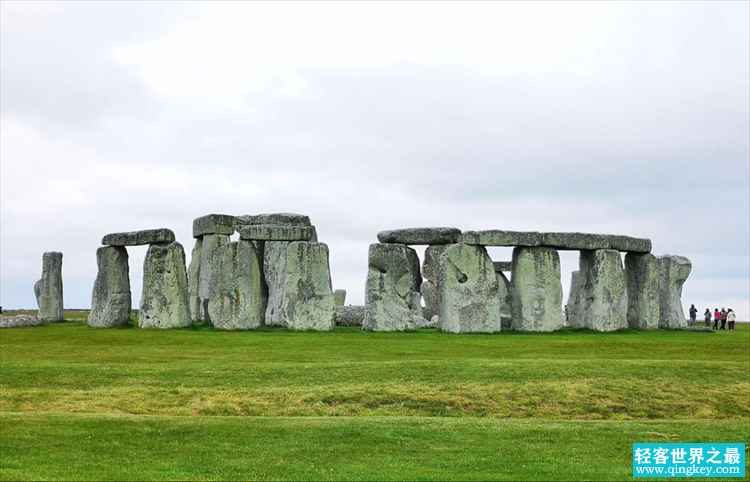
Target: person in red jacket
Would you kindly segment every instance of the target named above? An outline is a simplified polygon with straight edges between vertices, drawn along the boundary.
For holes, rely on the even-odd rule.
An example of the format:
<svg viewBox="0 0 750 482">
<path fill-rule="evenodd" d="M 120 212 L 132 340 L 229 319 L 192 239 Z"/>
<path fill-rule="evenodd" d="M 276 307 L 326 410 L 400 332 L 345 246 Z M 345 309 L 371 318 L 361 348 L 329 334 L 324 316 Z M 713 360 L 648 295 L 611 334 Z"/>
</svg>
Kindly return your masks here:
<svg viewBox="0 0 750 482">
<path fill-rule="evenodd" d="M 717 307 L 716 309 L 715 307 L 714 314 L 714 324 L 712 328 L 715 330 L 718 329 L 718 325 L 721 319 L 721 314 Z"/>
</svg>

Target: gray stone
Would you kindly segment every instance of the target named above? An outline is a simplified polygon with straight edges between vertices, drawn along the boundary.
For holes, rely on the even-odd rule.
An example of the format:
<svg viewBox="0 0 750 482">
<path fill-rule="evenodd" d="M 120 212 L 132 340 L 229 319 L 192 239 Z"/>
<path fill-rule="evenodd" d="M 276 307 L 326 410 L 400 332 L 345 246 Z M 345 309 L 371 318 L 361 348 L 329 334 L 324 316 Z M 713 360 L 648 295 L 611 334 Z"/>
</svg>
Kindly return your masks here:
<svg viewBox="0 0 750 482">
<path fill-rule="evenodd" d="M 469 231 L 463 234 L 460 241 L 465 244 L 487 246 L 526 246 L 533 247 L 542 245 L 542 234 L 538 232 L 524 232 L 497 230 L 486 230 L 484 231 Z"/>
<path fill-rule="evenodd" d="M 607 249 L 582 251 L 579 260 L 579 267 L 581 279 L 581 289 L 580 302 L 576 310 L 576 326 L 580 325 L 592 330 L 605 332 L 628 328 L 627 313 L 628 309 L 627 282 L 619 251 Z"/>
<path fill-rule="evenodd" d="M 216 234 L 214 235 L 204 235 L 202 238 L 201 249 L 197 271 L 197 299 L 193 298 L 190 305 L 197 307 L 197 311 L 191 311 L 191 319 L 194 321 L 203 321 L 210 325 L 212 322 L 208 308 L 209 301 L 212 282 L 212 269 L 211 269 L 216 251 L 230 242 L 230 238 L 228 235 Z M 196 269 L 192 264 L 191 259 L 191 271 Z"/>
<path fill-rule="evenodd" d="M 510 293 L 510 282 L 502 271 L 496 271 L 496 275 L 498 283 L 498 295 L 500 302 L 500 309 L 501 317 L 511 318 L 512 314 L 510 306 L 511 302 Z"/>
<path fill-rule="evenodd" d="M 436 315 L 431 318 L 433 319 L 427 319 L 421 316 L 415 315 L 413 317 L 415 328 L 436 328 L 438 325 L 438 316 Z"/>
<path fill-rule="evenodd" d="M 629 327 L 635 329 L 646 329 L 653 330 L 658 328 L 660 315 L 659 288 L 660 264 L 653 255 L 649 253 L 643 254 L 631 252 L 625 255 L 625 272 L 627 280 L 628 304 L 627 318 Z"/>
<path fill-rule="evenodd" d="M 461 235 L 461 230 L 456 228 L 440 227 L 432 228 L 411 228 L 382 231 L 376 236 L 381 243 L 389 243 L 411 245 L 440 245 L 456 243 Z"/>
<path fill-rule="evenodd" d="M 365 306 L 361 305 L 353 306 L 340 306 L 336 308 L 335 317 L 335 324 L 338 326 L 362 326 L 365 315 Z"/>
<path fill-rule="evenodd" d="M 346 295 L 347 294 L 346 290 L 340 289 L 336 289 L 333 293 L 336 306 L 340 307 L 345 305 Z"/>
<path fill-rule="evenodd" d="M 610 241 L 606 235 L 598 234 L 576 233 L 543 233 L 542 246 L 551 247 L 561 250 L 586 250 L 609 249 L 610 245 Z"/>
<path fill-rule="evenodd" d="M 172 328 L 189 326 L 191 322 L 188 297 L 188 291 L 184 249 L 180 243 L 175 242 L 167 244 L 152 244 L 146 254 L 143 270 L 144 274 L 142 294 L 139 313 L 139 327 L 144 328 Z"/>
<path fill-rule="evenodd" d="M 294 226 L 272 225 L 238 225 L 237 229 L 240 234 L 241 239 L 249 240 L 272 241 L 306 241 L 311 239 L 313 235 L 313 228 L 309 226 Z"/>
<path fill-rule="evenodd" d="M 98 247 L 96 254 L 98 270 L 93 289 L 91 310 L 88 317 L 88 325 L 94 327 L 108 327 L 121 326 L 130 322 L 132 302 L 129 275 L 129 257 L 126 248 L 113 246 Z"/>
<path fill-rule="evenodd" d="M 220 246 L 215 250 L 211 267 L 211 281 L 209 291 L 208 309 L 211 321 L 214 327 L 225 330 L 246 330 L 260 328 L 264 323 L 266 301 L 263 297 L 261 282 L 261 263 L 255 245 L 250 241 L 239 240 Z"/>
<path fill-rule="evenodd" d="M 560 279 L 560 262 L 558 253 L 554 248 L 540 247 L 516 247 L 513 252 L 511 286 L 510 290 L 512 329 L 519 331 L 540 332 L 548 332 L 557 330 L 563 327 L 562 301 L 562 287 Z"/>
<path fill-rule="evenodd" d="M 310 240 L 309 238 L 309 242 L 315 243 L 319 242 L 317 231 L 315 226 L 311 226 L 312 230 L 312 234 Z"/>
<path fill-rule="evenodd" d="M 0 314 L 0 328 L 17 328 L 21 327 L 38 326 L 49 322 L 39 318 L 21 314 L 22 315 L 18 315 L 7 317 Z"/>
<path fill-rule="evenodd" d="M 194 247 L 192 251 L 190 264 L 187 271 L 190 313 L 192 321 L 196 322 L 202 319 L 201 300 L 199 294 L 200 271 L 203 236 L 196 238 Z"/>
<path fill-rule="evenodd" d="M 513 261 L 493 261 L 493 264 L 496 272 L 511 272 L 512 262 Z"/>
<path fill-rule="evenodd" d="M 571 273 L 571 278 L 570 291 L 568 297 L 567 307 L 568 313 L 568 323 L 570 327 L 577 329 L 582 329 L 586 327 L 583 318 L 578 314 L 580 313 L 579 308 L 581 305 L 583 285 L 580 271 L 576 270 Z"/>
<path fill-rule="evenodd" d="M 216 234 L 233 235 L 235 226 L 235 216 L 220 214 L 211 214 L 197 218 L 193 222 L 193 237 L 196 238 L 208 234 Z"/>
<path fill-rule="evenodd" d="M 429 280 L 425 280 L 421 283 L 420 292 L 424 300 L 423 317 L 430 319 L 438 313 L 438 292 L 436 284 Z"/>
<path fill-rule="evenodd" d="M 371 244 L 369 248 L 368 265 L 368 274 L 366 282 L 365 303 L 365 318 L 363 324 L 363 329 L 369 331 L 406 331 L 415 329 L 413 317 L 417 313 L 413 293 L 419 292 L 421 281 L 419 259 L 416 251 L 402 244 Z"/>
<path fill-rule="evenodd" d="M 175 241 L 175 236 L 173 231 L 165 228 L 155 229 L 130 232 L 106 234 L 103 238 L 101 244 L 107 246 L 133 246 L 166 243 L 171 243 Z"/>
<path fill-rule="evenodd" d="M 484 247 L 464 244 L 452 244 L 445 250 L 439 272 L 438 291 L 438 307 L 439 326 L 442 331 L 457 333 L 487 333 L 501 331 L 501 306 L 498 281 L 492 262 Z"/>
<path fill-rule="evenodd" d="M 444 253 L 448 245 L 432 245 L 425 248 L 424 260 L 422 268 L 422 276 L 436 285 L 437 284 L 439 269 L 443 253 Z"/>
<path fill-rule="evenodd" d="M 673 255 L 665 255 L 656 258 L 659 264 L 660 269 L 659 286 L 660 313 L 659 328 L 674 329 L 687 327 L 687 322 L 684 313 L 681 298 L 683 284 L 688 277 L 692 269 L 692 265 L 689 259 L 685 257 Z"/>
<path fill-rule="evenodd" d="M 282 242 L 270 241 L 265 243 L 264 264 L 264 272 L 269 291 L 268 306 L 266 312 L 266 324 L 285 326 L 293 330 L 307 330 L 330 331 L 335 328 L 334 319 L 336 306 L 332 290 L 329 262 L 329 252 L 327 244 L 296 241 L 292 242 Z"/>
<path fill-rule="evenodd" d="M 628 236 L 618 235 L 606 235 L 610 244 L 610 249 L 614 249 L 619 251 L 637 253 L 650 253 L 652 249 L 652 243 L 650 239 L 642 238 L 636 238 Z"/>
<path fill-rule="evenodd" d="M 291 213 L 273 213 L 269 214 L 250 215 L 236 216 L 236 224 L 241 225 L 282 225 L 305 226 L 311 226 L 310 218 L 306 215 Z"/>
<path fill-rule="evenodd" d="M 48 322 L 53 322 L 63 320 L 64 318 L 62 268 L 63 254 L 59 252 L 47 252 L 43 254 L 42 278 L 38 280 L 34 286 L 34 290 L 39 309 L 37 317 Z"/>
</svg>

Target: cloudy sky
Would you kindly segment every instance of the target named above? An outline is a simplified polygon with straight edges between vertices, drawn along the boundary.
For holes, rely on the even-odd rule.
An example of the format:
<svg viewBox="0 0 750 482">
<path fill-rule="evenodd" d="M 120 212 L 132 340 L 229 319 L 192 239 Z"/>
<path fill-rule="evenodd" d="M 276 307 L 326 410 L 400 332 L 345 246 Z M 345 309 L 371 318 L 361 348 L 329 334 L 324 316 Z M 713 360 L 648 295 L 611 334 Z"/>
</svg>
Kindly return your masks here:
<svg viewBox="0 0 750 482">
<path fill-rule="evenodd" d="M 750 320 L 750 4 L 746 2 L 526 2 L 417 2 L 245 3 L 71 2 L 61 3 L 1 1 L 0 56 L 0 303 L 5 308 L 34 308 L 33 282 L 40 277 L 43 251 L 63 251 L 66 308 L 89 308 L 96 270 L 95 251 L 105 233 L 169 226 L 190 255 L 192 219 L 210 213 L 298 212 L 308 214 L 330 248 L 333 284 L 349 292 L 347 303 L 363 303 L 368 246 L 379 230 L 415 226 L 452 226 L 464 229 L 554 230 L 611 233 L 650 237 L 656 254 L 681 254 L 693 260 L 693 271 L 684 288 L 683 302 L 700 307 L 734 307 L 741 319 Z M 130 249 L 134 305 L 139 304 L 144 247 Z M 578 255 L 562 252 L 563 284 L 566 290 Z M 491 249 L 494 260 L 510 260 L 510 249 Z"/>
</svg>

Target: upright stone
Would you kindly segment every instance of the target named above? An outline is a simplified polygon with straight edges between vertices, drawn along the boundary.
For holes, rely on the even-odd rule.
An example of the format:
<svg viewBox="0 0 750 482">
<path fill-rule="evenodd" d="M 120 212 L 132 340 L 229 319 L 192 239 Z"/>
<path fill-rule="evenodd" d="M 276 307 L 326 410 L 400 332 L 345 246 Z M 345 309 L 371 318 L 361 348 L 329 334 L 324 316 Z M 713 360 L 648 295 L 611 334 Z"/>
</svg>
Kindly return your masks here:
<svg viewBox="0 0 750 482">
<path fill-rule="evenodd" d="M 190 313 L 192 321 L 196 322 L 202 320 L 201 309 L 201 300 L 199 294 L 200 271 L 203 240 L 202 236 L 196 238 L 195 245 L 192 251 L 190 264 L 187 271 Z"/>
<path fill-rule="evenodd" d="M 634 329 L 644 329 L 653 330 L 659 327 L 660 310 L 659 291 L 660 264 L 652 254 L 641 254 L 630 252 L 625 255 L 625 272 L 627 280 L 628 306 L 627 314 L 628 326 Z"/>
<path fill-rule="evenodd" d="M 583 326 L 592 330 L 605 332 L 628 328 L 627 313 L 628 306 L 627 283 L 619 251 L 608 249 L 580 251 L 579 266 L 582 286 L 581 300 L 577 309 L 577 316 Z"/>
<path fill-rule="evenodd" d="M 457 333 L 488 333 L 501 331 L 502 327 L 499 285 L 492 261 L 483 246 L 460 244 L 452 244 L 445 249 L 440 265 L 438 285 L 438 326 L 443 331 Z"/>
<path fill-rule="evenodd" d="M 665 255 L 657 258 L 660 269 L 659 285 L 660 315 L 659 328 L 675 329 L 676 328 L 686 328 L 687 324 L 682 305 L 681 297 L 683 284 L 688 277 L 692 269 L 692 265 L 689 259 L 685 257 L 673 255 Z"/>
<path fill-rule="evenodd" d="M 418 314 L 418 307 L 413 304 L 418 297 L 413 296 L 414 292 L 419 292 L 421 281 L 419 259 L 416 251 L 402 244 L 376 244 L 370 244 L 368 259 L 368 274 L 366 282 L 365 303 L 365 317 L 363 323 L 363 329 L 367 331 L 407 331 L 415 329 L 414 315 Z"/>
<path fill-rule="evenodd" d="M 501 317 L 510 320 L 512 316 L 510 305 L 511 302 L 510 297 L 510 281 L 502 271 L 497 271 L 496 265 L 495 267 L 496 276 L 498 283 L 498 294 L 500 302 L 500 309 Z"/>
<path fill-rule="evenodd" d="M 519 331 L 540 332 L 549 332 L 563 328 L 562 299 L 562 287 L 560 279 L 560 259 L 556 249 L 545 247 L 516 247 L 513 252 L 510 295 L 512 320 L 512 328 Z"/>
<path fill-rule="evenodd" d="M 430 319 L 438 314 L 438 292 L 436 283 L 425 279 L 421 284 L 420 291 L 422 297 L 424 301 L 423 316 L 428 319 Z"/>
<path fill-rule="evenodd" d="M 197 316 L 193 321 L 203 321 L 209 324 L 213 323 L 212 322 L 208 308 L 211 286 L 212 265 L 215 251 L 229 243 L 230 239 L 228 235 L 216 234 L 211 235 L 204 235 L 202 238 L 197 277 L 197 299 L 193 303 L 197 305 L 198 309 Z"/>
<path fill-rule="evenodd" d="M 307 330 L 330 331 L 335 328 L 334 316 L 336 311 L 336 306 L 332 290 L 329 262 L 329 252 L 327 244 L 299 241 L 287 242 L 267 241 L 265 245 L 264 269 L 269 292 L 268 306 L 266 310 L 267 324 L 283 325 L 293 330 Z"/>
<path fill-rule="evenodd" d="M 340 307 L 345 305 L 346 295 L 347 294 L 346 290 L 340 289 L 336 289 L 333 293 L 335 301 L 337 307 Z"/>
<path fill-rule="evenodd" d="M 568 297 L 567 307 L 568 313 L 568 322 L 570 327 L 577 329 L 583 329 L 585 326 L 583 319 L 580 315 L 580 309 L 582 297 L 582 289 L 583 291 L 581 272 L 578 270 L 571 272 L 571 278 L 570 291 Z"/>
<path fill-rule="evenodd" d="M 247 330 L 262 327 L 265 315 L 266 301 L 263 297 L 261 282 L 261 264 L 255 246 L 252 241 L 239 240 L 221 246 L 215 250 L 211 267 L 211 281 L 209 295 L 208 309 L 212 323 L 217 329 L 232 330 Z"/>
<path fill-rule="evenodd" d="M 424 300 L 424 307 L 423 314 L 426 319 L 430 319 L 438 314 L 438 283 L 439 271 L 442 255 L 448 245 L 430 245 L 425 250 L 424 259 L 422 267 L 422 275 L 425 279 L 420 287 L 420 291 Z"/>
<path fill-rule="evenodd" d="M 125 325 L 130 321 L 132 301 L 129 278 L 128 254 L 126 248 L 122 247 L 105 246 L 98 248 L 96 252 L 98 271 L 94 284 L 92 298 L 92 307 L 88 319 L 89 326 L 96 327 L 109 327 Z"/>
<path fill-rule="evenodd" d="M 188 298 L 188 291 L 184 249 L 180 243 L 174 242 L 167 244 L 154 244 L 149 246 L 144 263 L 144 274 L 142 294 L 139 315 L 139 327 L 144 328 L 172 328 L 189 326 L 191 321 Z"/>
<path fill-rule="evenodd" d="M 64 320 L 63 300 L 62 263 L 63 255 L 59 252 L 47 252 L 43 254 L 42 278 L 38 280 L 34 286 L 34 290 L 39 310 L 37 317 L 46 322 L 52 322 Z"/>
</svg>

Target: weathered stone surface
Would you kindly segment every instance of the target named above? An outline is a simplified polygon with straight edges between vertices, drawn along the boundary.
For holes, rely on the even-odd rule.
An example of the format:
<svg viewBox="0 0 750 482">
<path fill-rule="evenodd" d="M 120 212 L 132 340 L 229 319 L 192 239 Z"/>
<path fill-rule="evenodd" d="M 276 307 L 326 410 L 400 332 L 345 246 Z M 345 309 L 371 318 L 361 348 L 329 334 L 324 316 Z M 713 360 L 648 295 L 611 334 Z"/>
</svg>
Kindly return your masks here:
<svg viewBox="0 0 750 482">
<path fill-rule="evenodd" d="M 685 257 L 673 255 L 665 255 L 656 258 L 659 264 L 660 269 L 659 286 L 659 297 L 660 313 L 659 328 L 673 329 L 686 327 L 687 323 L 681 302 L 682 288 L 692 269 L 692 265 L 689 259 Z"/>
<path fill-rule="evenodd" d="M 512 329 L 520 331 L 541 332 L 547 332 L 557 330 L 563 327 L 562 301 L 562 287 L 560 279 L 560 265 L 559 254 L 555 249 L 544 247 L 516 247 L 513 252 L 511 286 L 510 290 Z"/>
<path fill-rule="evenodd" d="M 576 270 L 571 273 L 571 278 L 570 291 L 568 295 L 567 310 L 568 308 L 568 323 L 570 327 L 577 329 L 581 329 L 585 328 L 583 318 L 579 314 L 579 308 L 581 304 L 583 285 L 580 271 Z"/>
<path fill-rule="evenodd" d="M 413 292 L 419 292 L 421 281 L 419 259 L 416 251 L 402 244 L 371 244 L 369 248 L 368 265 L 368 274 L 366 282 L 365 305 L 366 309 L 363 329 L 369 331 L 406 331 L 415 329 L 413 317 L 417 312 L 417 308 L 414 304 Z"/>
<path fill-rule="evenodd" d="M 88 319 L 89 326 L 96 327 L 109 327 L 125 325 L 130 321 L 132 302 L 129 275 L 128 253 L 124 247 L 106 246 L 98 248 L 96 254 L 98 270 L 93 289 L 91 310 Z"/>
<path fill-rule="evenodd" d="M 438 314 L 438 293 L 436 284 L 428 280 L 426 280 L 421 283 L 420 292 L 424 301 L 423 316 L 428 319 L 429 319 Z"/>
<path fill-rule="evenodd" d="M 542 234 L 538 232 L 524 232 L 497 230 L 486 230 L 482 231 L 469 231 L 463 234 L 460 241 L 465 244 L 487 246 L 528 246 L 533 247 L 542 245 Z"/>
<path fill-rule="evenodd" d="M 335 317 L 335 324 L 338 326 L 362 326 L 365 315 L 365 306 L 361 305 L 355 306 L 340 306 L 336 308 Z"/>
<path fill-rule="evenodd" d="M 340 307 L 345 305 L 346 295 L 347 294 L 346 290 L 340 289 L 338 289 L 333 292 L 335 302 L 337 307 Z"/>
<path fill-rule="evenodd" d="M 625 255 L 625 272 L 627 281 L 628 303 L 627 318 L 629 327 L 635 329 L 646 329 L 653 330 L 659 327 L 660 310 L 659 295 L 659 286 L 660 266 L 655 257 L 649 253 L 643 254 L 630 252 Z"/>
<path fill-rule="evenodd" d="M 293 226 L 271 225 L 244 225 L 236 227 L 240 235 L 241 239 L 249 240 L 272 241 L 306 241 L 311 239 L 313 234 L 313 228 L 308 226 Z"/>
<path fill-rule="evenodd" d="M 282 225 L 305 226 L 311 226 L 310 218 L 306 215 L 291 213 L 273 213 L 269 214 L 250 215 L 236 216 L 236 224 L 241 225 Z"/>
<path fill-rule="evenodd" d="M 328 246 L 323 243 L 314 243 L 298 241 L 290 242 L 267 241 L 265 245 L 264 262 L 264 272 L 269 291 L 268 306 L 266 312 L 266 324 L 286 326 L 294 330 L 309 330 L 330 331 L 335 328 L 334 319 L 336 308 L 331 283 Z"/>
<path fill-rule="evenodd" d="M 494 267 L 496 272 L 511 272 L 512 262 L 513 261 L 493 261 L 493 265 Z"/>
<path fill-rule="evenodd" d="M 191 311 L 191 319 L 194 321 L 203 321 L 209 324 L 213 324 L 209 313 L 208 307 L 212 282 L 212 269 L 211 269 L 216 251 L 230 242 L 229 235 L 216 234 L 202 236 L 201 249 L 197 269 L 197 299 L 193 298 L 191 305 L 195 307 L 196 311 Z M 191 259 L 191 276 L 193 276 L 192 271 L 196 269 Z"/>
<path fill-rule="evenodd" d="M 188 297 L 188 291 L 184 249 L 180 243 L 175 242 L 167 244 L 152 244 L 146 254 L 143 270 L 144 274 L 142 295 L 139 313 L 139 327 L 144 328 L 172 328 L 189 326 L 191 322 Z"/>
<path fill-rule="evenodd" d="M 34 286 L 34 290 L 39 309 L 37 317 L 45 321 L 50 322 L 59 321 L 64 319 L 63 303 L 63 292 L 62 269 L 63 254 L 59 252 L 47 252 L 43 254 L 42 278 L 38 280 Z"/>
<path fill-rule="evenodd" d="M 581 298 L 575 313 L 577 318 L 575 325 L 598 331 L 611 331 L 628 328 L 627 313 L 628 308 L 627 283 L 619 251 L 607 249 L 582 251 L 579 260 L 579 268 L 581 279 Z"/>
<path fill-rule="evenodd" d="M 436 328 L 438 325 L 438 319 L 437 315 L 433 316 L 432 319 L 427 319 L 421 316 L 415 315 L 413 317 L 415 328 Z"/>
<path fill-rule="evenodd" d="M 193 221 L 193 237 L 196 238 L 208 234 L 216 234 L 233 235 L 234 231 L 236 218 L 235 216 L 220 214 L 210 214 L 198 218 Z"/>
<path fill-rule="evenodd" d="M 211 267 L 211 281 L 209 292 L 208 309 L 211 321 L 214 327 L 225 330 L 247 330 L 259 328 L 264 324 L 266 301 L 263 297 L 261 285 L 261 264 L 255 246 L 251 241 L 240 240 L 236 242 L 231 242 L 220 247 L 215 251 Z"/>
<path fill-rule="evenodd" d="M 101 244 L 107 246 L 133 246 L 164 243 L 171 243 L 175 241 L 175 236 L 173 231 L 165 228 L 155 229 L 130 232 L 106 234 L 103 238 Z"/>
<path fill-rule="evenodd" d="M 312 234 L 310 240 L 309 238 L 309 242 L 315 243 L 319 242 L 317 231 L 315 226 L 311 226 L 312 230 Z"/>
<path fill-rule="evenodd" d="M 410 245 L 440 245 L 456 243 L 461 235 L 461 230 L 456 228 L 440 227 L 432 228 L 411 228 L 382 231 L 376 236 L 381 243 L 390 243 Z"/>
<path fill-rule="evenodd" d="M 439 269 L 443 253 L 444 253 L 448 245 L 432 245 L 425 248 L 424 260 L 422 268 L 422 276 L 436 285 L 437 284 Z"/>
<path fill-rule="evenodd" d="M 510 293 L 510 282 L 502 271 L 496 271 L 496 275 L 498 283 L 498 295 L 500 302 L 500 309 L 501 317 L 511 318 L 511 310 L 510 306 L 511 302 Z"/>
<path fill-rule="evenodd" d="M 607 238 L 610 244 L 610 249 L 626 252 L 641 253 L 650 253 L 652 249 L 652 243 L 650 239 L 642 238 L 636 238 L 628 236 L 618 235 L 607 235 Z"/>
<path fill-rule="evenodd" d="M 501 306 L 498 281 L 492 262 L 484 247 L 464 244 L 452 244 L 445 250 L 439 272 L 438 291 L 438 307 L 439 326 L 441 330 L 454 333 L 485 333 L 501 331 Z"/>
<path fill-rule="evenodd" d="M 542 246 L 551 247 L 561 250 L 586 250 L 609 249 L 610 245 L 610 241 L 606 235 L 581 233 L 543 233 Z"/>
<path fill-rule="evenodd" d="M 36 317 L 33 317 L 29 315 L 18 315 L 7 317 L 0 314 L 0 328 L 16 328 L 23 327 L 36 326 L 44 324 L 49 322 Z"/>
<path fill-rule="evenodd" d="M 189 301 L 190 314 L 192 322 L 198 321 L 202 319 L 201 310 L 201 302 L 199 294 L 200 271 L 203 236 L 196 238 L 194 247 L 192 251 L 190 263 L 187 270 Z"/>
</svg>

